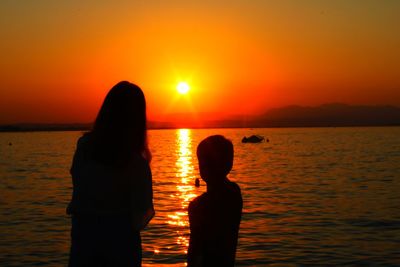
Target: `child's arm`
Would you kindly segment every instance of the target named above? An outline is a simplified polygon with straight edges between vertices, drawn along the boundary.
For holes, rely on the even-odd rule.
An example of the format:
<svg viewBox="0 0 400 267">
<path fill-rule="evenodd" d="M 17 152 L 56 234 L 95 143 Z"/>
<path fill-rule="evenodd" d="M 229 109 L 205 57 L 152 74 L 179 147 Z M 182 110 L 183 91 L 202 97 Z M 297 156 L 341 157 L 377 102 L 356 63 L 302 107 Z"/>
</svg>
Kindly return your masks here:
<svg viewBox="0 0 400 267">
<path fill-rule="evenodd" d="M 201 225 L 200 221 L 201 217 L 199 215 L 194 203 L 190 202 L 188 210 L 189 215 L 190 231 L 190 236 L 187 260 L 188 267 L 193 267 L 202 266 L 202 251 L 201 249 L 203 241 L 202 240 Z"/>
</svg>

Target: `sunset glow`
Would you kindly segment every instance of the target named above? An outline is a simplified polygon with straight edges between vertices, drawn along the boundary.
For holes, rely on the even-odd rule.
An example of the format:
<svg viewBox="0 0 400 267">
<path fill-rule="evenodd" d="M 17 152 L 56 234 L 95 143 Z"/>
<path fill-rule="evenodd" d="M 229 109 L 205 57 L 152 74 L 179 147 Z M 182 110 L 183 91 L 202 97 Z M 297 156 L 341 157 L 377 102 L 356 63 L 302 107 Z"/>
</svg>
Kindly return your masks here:
<svg viewBox="0 0 400 267">
<path fill-rule="evenodd" d="M 175 1 L 21 0 L 0 0 L 0 203 L 0 267 L 19 266 L 168 266 L 400 266 L 400 170 L 400 0 L 265 0 Z"/>
<path fill-rule="evenodd" d="M 377 105 L 400 105 L 400 36 L 398 29 L 399 1 L 369 1 L 364 6 L 353 1 L 212 1 L 175 1 L 171 3 L 125 1 L 118 4 L 107 2 L 100 4 L 90 0 L 83 3 L 72 1 L 53 2 L 39 1 L 0 1 L 1 58 L 0 71 L 0 124 L 29 122 L 34 123 L 59 123 L 92 122 L 108 90 L 119 81 L 127 80 L 137 84 L 145 91 L 149 120 L 158 121 L 167 116 L 192 112 L 182 96 L 173 106 L 174 97 L 187 95 L 198 114 L 253 115 L 261 114 L 270 109 L 290 105 L 314 106 L 329 103 L 339 103 Z M 209 118 L 199 115 L 199 121 Z"/>
</svg>

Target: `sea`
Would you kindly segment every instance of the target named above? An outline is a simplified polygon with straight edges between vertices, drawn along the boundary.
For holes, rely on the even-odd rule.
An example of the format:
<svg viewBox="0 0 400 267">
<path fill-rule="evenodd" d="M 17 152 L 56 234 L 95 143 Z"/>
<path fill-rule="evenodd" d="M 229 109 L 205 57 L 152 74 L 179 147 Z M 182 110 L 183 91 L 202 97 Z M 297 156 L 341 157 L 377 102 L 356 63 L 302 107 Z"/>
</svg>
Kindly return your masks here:
<svg viewBox="0 0 400 267">
<path fill-rule="evenodd" d="M 187 206 L 192 199 L 206 191 L 206 185 L 202 180 L 199 187 L 194 187 L 195 179 L 200 177 L 195 151 L 198 143 L 207 136 L 219 134 L 233 141 L 235 152 L 234 166 L 228 178 L 240 186 L 244 203 L 235 266 L 400 266 L 400 127 L 344 128 L 183 129 L 149 130 L 149 142 L 153 157 L 151 164 L 156 215 L 142 234 L 143 256 L 143 266 L 185 266 L 189 237 Z M 67 266 L 70 246 L 70 217 L 64 212 L 71 197 L 72 187 L 69 171 L 77 140 L 83 132 L 34 132 L 0 133 L 0 266 Z M 265 142 L 254 144 L 241 142 L 242 138 L 254 134 L 262 135 L 266 138 Z"/>
</svg>

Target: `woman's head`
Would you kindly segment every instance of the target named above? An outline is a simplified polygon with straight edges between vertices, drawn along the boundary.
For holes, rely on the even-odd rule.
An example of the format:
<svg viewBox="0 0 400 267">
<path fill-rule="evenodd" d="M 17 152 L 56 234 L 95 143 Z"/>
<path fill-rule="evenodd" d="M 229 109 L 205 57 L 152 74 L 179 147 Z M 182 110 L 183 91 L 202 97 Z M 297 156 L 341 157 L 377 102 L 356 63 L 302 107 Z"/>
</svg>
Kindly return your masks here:
<svg viewBox="0 0 400 267">
<path fill-rule="evenodd" d="M 90 134 L 93 146 L 93 155 L 95 159 L 105 163 L 124 163 L 130 159 L 135 153 L 139 153 L 145 156 L 149 161 L 147 142 L 146 109 L 145 97 L 141 89 L 136 85 L 126 81 L 123 81 L 116 84 L 108 93 L 101 107 L 96 119 L 92 130 Z"/>
</svg>

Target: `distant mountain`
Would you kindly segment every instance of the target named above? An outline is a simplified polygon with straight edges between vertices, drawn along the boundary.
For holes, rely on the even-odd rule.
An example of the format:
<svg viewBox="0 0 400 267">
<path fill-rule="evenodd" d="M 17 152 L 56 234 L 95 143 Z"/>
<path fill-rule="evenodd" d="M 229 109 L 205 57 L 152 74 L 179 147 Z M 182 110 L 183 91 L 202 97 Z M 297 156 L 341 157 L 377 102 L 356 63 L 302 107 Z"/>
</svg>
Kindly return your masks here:
<svg viewBox="0 0 400 267">
<path fill-rule="evenodd" d="M 84 131 L 90 129 L 92 124 L 88 123 L 76 123 L 64 124 L 50 123 L 52 124 L 46 123 L 47 124 L 39 123 L 22 123 L 18 124 L 0 125 L 0 132 L 8 132 L 31 131 L 76 131 L 80 130 Z"/>
<path fill-rule="evenodd" d="M 392 106 L 358 106 L 335 103 L 312 107 L 306 107 L 293 105 L 281 108 L 271 109 L 262 115 L 256 116 L 233 116 L 220 119 L 220 114 L 207 114 L 207 116 L 199 116 L 202 114 L 174 114 L 165 118 L 165 121 L 149 121 L 149 129 L 182 128 L 234 128 L 249 127 L 253 128 L 260 127 L 328 127 L 351 126 L 400 126 L 400 108 Z M 91 127 L 91 123 L 81 123 L 77 124 L 17 124 L 0 126 L 0 131 L 44 131 L 89 130 Z M 199 121 L 199 117 L 207 117 L 207 120 Z"/>
<path fill-rule="evenodd" d="M 396 125 L 400 125 L 400 108 L 392 106 L 356 106 L 337 103 L 332 104 L 327 104 L 315 107 L 290 106 L 281 108 L 271 109 L 264 114 L 253 118 L 249 123 L 252 127 L 290 127 L 313 126 L 375 126 Z"/>
</svg>

